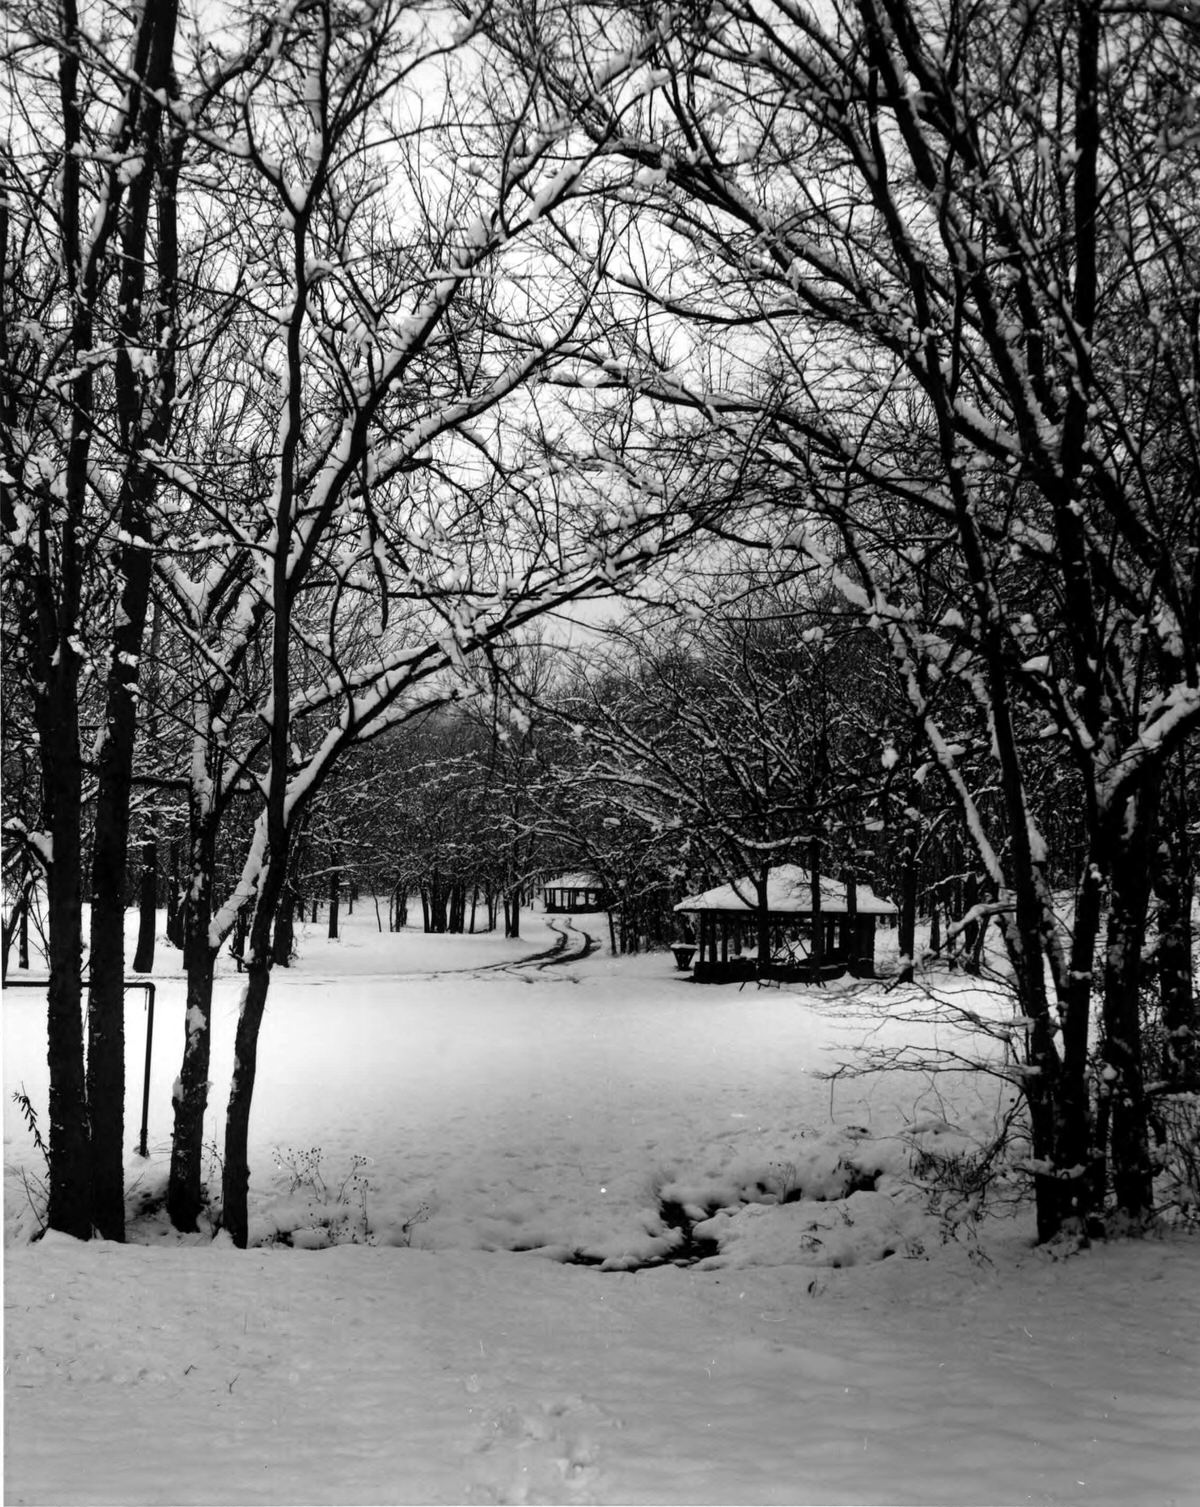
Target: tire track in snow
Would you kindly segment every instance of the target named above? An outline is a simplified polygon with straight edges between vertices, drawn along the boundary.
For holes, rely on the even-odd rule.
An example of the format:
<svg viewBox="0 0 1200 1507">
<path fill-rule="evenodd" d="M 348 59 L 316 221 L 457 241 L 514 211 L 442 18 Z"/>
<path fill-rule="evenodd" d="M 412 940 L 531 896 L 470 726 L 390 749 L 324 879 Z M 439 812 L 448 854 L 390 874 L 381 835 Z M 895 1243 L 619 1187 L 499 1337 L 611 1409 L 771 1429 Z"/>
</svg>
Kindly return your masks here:
<svg viewBox="0 0 1200 1507">
<path fill-rule="evenodd" d="M 460 975 L 477 975 L 498 971 L 506 971 L 520 976 L 525 970 L 532 969 L 539 972 L 547 968 L 579 961 L 587 957 L 599 947 L 599 939 L 577 927 L 569 919 L 562 928 L 551 922 L 546 923 L 556 934 L 556 940 L 552 947 L 520 958 L 470 965 L 464 967 L 428 969 L 411 972 L 382 975 L 363 975 L 385 977 L 392 979 L 432 979 Z M 296 982 L 326 984 L 324 977 L 308 979 L 301 977 Z M 579 939 L 575 950 L 568 951 L 568 944 L 574 938 Z"/>
<path fill-rule="evenodd" d="M 562 931 L 552 923 L 547 923 L 559 934 L 560 940 L 537 964 L 539 971 L 546 968 L 579 961 L 590 955 L 599 945 L 598 939 L 580 928 L 576 928 L 571 921 L 567 920 Z M 571 933 L 582 940 L 578 950 L 568 953 L 565 948 Z M 537 960 L 538 954 L 533 957 L 509 966 L 520 967 Z"/>
</svg>

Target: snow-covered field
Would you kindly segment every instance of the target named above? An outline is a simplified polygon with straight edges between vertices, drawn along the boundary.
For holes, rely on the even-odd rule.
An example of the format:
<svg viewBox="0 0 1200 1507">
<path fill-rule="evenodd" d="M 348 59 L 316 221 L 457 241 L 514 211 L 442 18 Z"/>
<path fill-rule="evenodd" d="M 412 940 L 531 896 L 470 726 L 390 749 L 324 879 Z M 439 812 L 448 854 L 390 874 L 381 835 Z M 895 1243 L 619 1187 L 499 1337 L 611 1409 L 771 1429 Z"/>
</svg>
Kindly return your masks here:
<svg viewBox="0 0 1200 1507">
<path fill-rule="evenodd" d="M 23 1086 L 45 1120 L 44 999 L 36 990 L 5 993 L 5 1487 L 8 1502 L 401 1502 L 1188 1503 L 1200 1501 L 1200 1241 L 1176 1237 L 1096 1247 L 1063 1260 L 1034 1250 L 1023 1218 L 948 1229 L 911 1182 L 911 1144 L 965 1146 L 995 1112 L 996 1081 L 966 1076 L 824 1078 L 860 1042 L 962 1044 L 948 1026 L 889 1023 L 842 991 L 691 986 L 665 955 L 528 962 L 557 941 L 545 917 L 525 917 L 525 938 L 381 936 L 369 905 L 345 922 L 338 943 L 309 927 L 298 966 L 276 975 L 264 1027 L 250 1157 L 253 1250 L 169 1232 L 159 1209 L 169 1150 L 170 1092 L 182 1045 L 182 984 L 173 952 L 160 949 L 148 1163 L 130 1156 L 132 1242 L 125 1247 L 28 1237 L 36 1227 L 20 1173 L 42 1170 L 11 1093 Z M 218 1143 L 240 982 L 225 970 L 217 988 L 212 1137 Z M 140 1124 L 145 1010 L 130 994 L 128 1143 Z M 578 923 L 600 938 L 602 917 Z"/>
</svg>

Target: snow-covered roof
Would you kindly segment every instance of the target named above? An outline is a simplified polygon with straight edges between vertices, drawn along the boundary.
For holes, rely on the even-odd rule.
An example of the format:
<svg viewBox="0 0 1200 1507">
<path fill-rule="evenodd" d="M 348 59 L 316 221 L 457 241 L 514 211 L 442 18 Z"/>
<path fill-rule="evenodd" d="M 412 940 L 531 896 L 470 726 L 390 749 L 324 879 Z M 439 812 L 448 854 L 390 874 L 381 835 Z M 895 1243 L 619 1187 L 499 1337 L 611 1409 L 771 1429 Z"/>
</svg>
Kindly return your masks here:
<svg viewBox="0 0 1200 1507">
<path fill-rule="evenodd" d="M 810 873 L 797 865 L 778 865 L 769 872 L 767 890 L 768 909 L 773 913 L 810 913 L 812 906 L 812 885 Z M 686 898 L 673 908 L 678 912 L 720 911 L 729 912 L 749 912 L 757 908 L 755 884 L 751 878 L 745 877 L 732 883 L 719 886 L 700 894 Z M 846 885 L 823 875 L 820 880 L 821 909 L 831 913 L 845 913 L 847 909 Z M 897 908 L 890 902 L 875 895 L 871 889 L 861 883 L 856 885 L 857 911 L 862 914 L 893 915 Z"/>
<path fill-rule="evenodd" d="M 595 889 L 603 887 L 595 875 L 584 872 L 576 872 L 561 875 L 545 880 L 542 889 Z"/>
</svg>

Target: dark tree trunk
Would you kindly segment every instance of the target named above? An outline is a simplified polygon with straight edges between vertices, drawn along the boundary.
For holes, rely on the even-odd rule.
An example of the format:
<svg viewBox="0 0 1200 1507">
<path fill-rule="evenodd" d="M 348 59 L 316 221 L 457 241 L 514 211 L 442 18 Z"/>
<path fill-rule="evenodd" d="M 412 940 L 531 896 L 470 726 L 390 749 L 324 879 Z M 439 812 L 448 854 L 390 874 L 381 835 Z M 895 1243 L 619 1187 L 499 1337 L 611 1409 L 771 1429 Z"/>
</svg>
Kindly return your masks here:
<svg viewBox="0 0 1200 1507">
<path fill-rule="evenodd" d="M 205 1202 L 202 1182 L 204 1121 L 208 1103 L 213 975 L 217 951 L 210 945 L 211 898 L 211 868 L 198 875 L 185 910 L 185 964 L 187 980 L 184 1053 L 173 1096 L 174 1121 L 167 1207 L 172 1226 L 181 1231 L 194 1231 Z"/>
<path fill-rule="evenodd" d="M 1045 909 L 1049 882 L 1032 844 L 1033 825 L 1023 776 L 1002 636 L 989 627 L 984 636 L 995 752 L 1009 833 L 1014 909 L 1003 920 L 1004 941 L 1012 971 L 1016 1006 L 1026 1023 L 1024 1044 L 1022 1085 L 1029 1116 L 1031 1150 L 1035 1164 L 1034 1187 L 1038 1243 L 1051 1240 L 1073 1221 L 1083 1229 L 1092 1206 L 1092 1190 L 1086 1177 L 1075 1174 L 1089 1165 L 1091 1127 L 1087 1103 L 1074 1100 L 1069 1075 L 1064 1075 L 1046 983 L 1045 953 L 1047 928 L 1053 924 Z M 986 571 L 979 560 L 973 522 L 964 519 L 964 534 L 979 582 L 986 578 Z M 975 595 L 983 613 L 993 610 L 985 592 Z"/>
<path fill-rule="evenodd" d="M 820 880 L 821 853 L 819 840 L 814 838 L 810 840 L 809 853 L 811 892 L 811 962 L 815 970 L 820 970 L 824 962 L 824 926 Z"/>
<path fill-rule="evenodd" d="M 289 882 L 284 888 L 274 926 L 272 944 L 272 960 L 276 966 L 289 967 L 294 947 L 294 918 L 297 905 L 301 903 Z"/>
<path fill-rule="evenodd" d="M 91 1144 L 93 1199 L 93 1225 L 105 1240 L 124 1240 L 124 1101 L 125 1097 L 124 966 L 124 907 L 130 763 L 121 748 L 112 749 L 117 736 L 111 729 L 102 757 L 97 799 L 92 880 L 86 1078 Z M 130 760 L 132 753 L 132 725 L 128 728 Z"/>
<path fill-rule="evenodd" d="M 981 964 L 982 934 L 983 930 L 979 921 L 973 919 L 964 924 L 962 931 L 964 956 L 963 964 L 967 973 L 975 976 L 979 975 Z M 968 873 L 963 884 L 963 914 L 969 914 L 979 902 L 980 896 L 978 877 L 973 873 Z"/>
<path fill-rule="evenodd" d="M 400 932 L 407 923 L 408 899 L 406 886 L 398 883 L 393 889 L 389 909 L 389 925 L 392 932 Z"/>
<path fill-rule="evenodd" d="M 223 1221 L 235 1246 L 244 1250 L 248 1242 L 248 1138 L 250 1114 L 256 1077 L 259 1034 L 267 1000 L 271 973 L 271 934 L 281 892 L 286 879 L 288 857 L 286 829 L 276 826 L 275 850 L 260 881 L 257 903 L 250 929 L 247 966 L 249 976 L 235 1034 L 234 1067 L 226 1116 L 223 1173 Z"/>
<path fill-rule="evenodd" d="M 81 773 L 74 677 L 65 675 L 49 689 L 40 726 L 44 783 L 54 855 L 47 869 L 49 1125 L 49 1190 L 47 1220 L 50 1227 L 86 1241 L 92 1232 L 90 1163 L 83 1052 L 82 973 Z M 74 651 L 64 646 L 66 659 L 74 660 Z"/>
<path fill-rule="evenodd" d="M 341 871 L 335 854 L 329 880 L 329 896 L 330 910 L 328 928 L 328 939 L 339 939 L 339 912 L 341 881 Z"/>
<path fill-rule="evenodd" d="M 170 874 L 168 882 L 166 925 L 167 940 L 174 946 L 182 950 L 185 942 L 183 911 L 183 898 L 179 872 L 179 842 L 173 839 L 170 845 Z"/>
<path fill-rule="evenodd" d="M 1058 1004 L 1062 1035 L 1061 1066 L 1058 1091 L 1063 1123 L 1074 1128 L 1064 1150 L 1067 1165 L 1085 1165 L 1088 1175 L 1079 1182 L 1083 1192 L 1078 1209 L 1083 1218 L 1102 1205 L 1104 1194 L 1104 1137 L 1096 1135 L 1091 1098 L 1091 1071 L 1089 1059 L 1093 1014 L 1094 970 L 1103 912 L 1105 885 L 1102 877 L 1112 863 L 1102 841 L 1088 850 L 1076 891 L 1068 977 L 1059 987 Z"/>
<path fill-rule="evenodd" d="M 862 951 L 858 921 L 857 878 L 856 871 L 852 864 L 844 870 L 844 882 L 846 894 L 846 918 L 847 970 L 853 976 L 858 976 L 866 964 L 861 955 Z"/>
<path fill-rule="evenodd" d="M 147 973 L 153 970 L 156 937 L 158 880 L 157 869 L 157 841 L 151 836 L 143 842 L 141 854 L 141 871 L 139 891 L 139 931 L 132 967 L 133 971 Z"/>
<path fill-rule="evenodd" d="M 18 968 L 27 971 L 29 967 L 29 916 L 32 899 L 32 890 L 28 886 L 23 895 L 18 924 Z"/>
<path fill-rule="evenodd" d="M 1141 958 L 1146 932 L 1150 895 L 1150 861 L 1155 822 L 1155 791 L 1145 786 L 1131 799 L 1114 865 L 1106 943 L 1102 1055 L 1105 1064 L 1101 1092 L 1109 1101 L 1110 1172 L 1117 1209 L 1130 1220 L 1139 1224 L 1148 1214 L 1153 1204 L 1153 1171 L 1151 1167 L 1144 1076 L 1140 998 L 1142 970 Z"/>
<path fill-rule="evenodd" d="M 252 944 L 248 972 L 249 976 L 235 1034 L 235 1064 L 227 1109 L 223 1173 L 223 1222 L 236 1248 L 245 1249 L 248 1243 L 248 1189 L 249 1185 L 248 1140 L 250 1114 L 257 1067 L 257 1045 L 270 982 L 270 966 L 263 953 L 256 954 Z"/>
<path fill-rule="evenodd" d="M 771 964 L 771 928 L 768 893 L 769 867 L 763 866 L 755 875 L 757 960 L 756 965 L 756 973 L 759 978 L 768 978 Z"/>
<path fill-rule="evenodd" d="M 213 976 L 218 949 L 210 936 L 219 816 L 202 796 L 193 789 L 189 803 L 189 857 L 192 874 L 180 916 L 187 983 L 182 1065 L 173 1093 L 174 1120 L 167 1203 L 168 1214 L 175 1229 L 193 1231 L 203 1206 L 202 1174 L 204 1121 L 208 1102 Z"/>
<path fill-rule="evenodd" d="M 27 894 L 22 889 L 8 917 L 4 922 L 0 942 L 0 983 L 7 979 L 9 954 L 13 937 L 19 933 L 27 906 Z"/>
<path fill-rule="evenodd" d="M 237 964 L 238 972 L 243 971 L 247 936 L 249 924 L 249 908 L 248 904 L 239 908 L 234 918 L 230 943 L 230 951 Z"/>
<path fill-rule="evenodd" d="M 1200 1028 L 1193 975 L 1193 942 L 1192 909 L 1195 891 L 1195 861 L 1190 832 L 1190 817 L 1185 798 L 1186 787 L 1182 768 L 1180 780 L 1166 792 L 1154 883 L 1158 906 L 1158 945 L 1155 958 L 1161 1004 L 1163 1039 L 1162 1078 L 1173 1091 L 1194 1091 L 1200 1087 Z"/>
<path fill-rule="evenodd" d="M 899 978 L 901 982 L 911 982 L 914 977 L 918 878 L 917 857 L 919 837 L 916 824 L 907 819 L 903 829 L 898 926 L 898 946 L 901 959 Z"/>
<path fill-rule="evenodd" d="M 104 1239 L 124 1240 L 124 1109 L 125 1085 L 124 978 L 124 924 L 132 771 L 137 718 L 136 685 L 149 599 L 150 553 L 146 539 L 145 500 L 139 493 L 153 482 L 137 476 L 127 481 L 128 496 L 122 509 L 122 529 L 144 544 L 124 550 L 121 563 L 125 578 L 107 688 L 106 728 L 98 763 L 92 868 L 87 1073 L 95 1226 Z"/>
</svg>

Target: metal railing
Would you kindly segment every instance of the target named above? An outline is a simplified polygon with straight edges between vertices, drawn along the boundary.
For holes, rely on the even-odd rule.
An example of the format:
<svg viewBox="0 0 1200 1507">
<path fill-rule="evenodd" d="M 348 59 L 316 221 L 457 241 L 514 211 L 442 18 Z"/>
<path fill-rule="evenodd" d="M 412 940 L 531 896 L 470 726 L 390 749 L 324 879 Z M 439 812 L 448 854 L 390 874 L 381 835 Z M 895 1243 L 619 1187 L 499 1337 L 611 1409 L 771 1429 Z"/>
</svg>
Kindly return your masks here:
<svg viewBox="0 0 1200 1507">
<path fill-rule="evenodd" d="M 140 1131 L 136 1154 L 148 1159 L 148 1110 L 150 1089 L 156 984 L 153 980 L 135 979 L 124 979 L 123 990 L 139 989 L 146 992 L 147 1021 L 142 1112 Z M 48 989 L 49 979 L 17 979 L 5 978 L 2 989 L 19 988 Z"/>
</svg>

